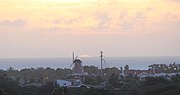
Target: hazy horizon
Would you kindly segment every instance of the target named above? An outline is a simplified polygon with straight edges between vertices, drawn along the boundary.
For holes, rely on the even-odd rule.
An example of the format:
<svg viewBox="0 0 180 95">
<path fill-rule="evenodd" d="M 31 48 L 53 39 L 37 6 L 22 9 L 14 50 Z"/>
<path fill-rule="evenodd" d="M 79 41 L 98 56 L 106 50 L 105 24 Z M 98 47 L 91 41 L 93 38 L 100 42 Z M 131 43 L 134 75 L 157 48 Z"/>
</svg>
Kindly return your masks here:
<svg viewBox="0 0 180 95">
<path fill-rule="evenodd" d="M 41 67 L 46 68 L 48 67 L 56 69 L 57 68 L 73 68 L 71 67 L 70 67 L 72 63 L 72 58 L 70 57 L 62 58 L 55 58 L 51 57 L 53 58 L 0 58 L 0 69 L 4 69 L 5 70 L 11 67 L 18 70 L 26 68 L 36 68 Z M 129 65 L 130 67 L 130 69 L 147 70 L 149 65 L 156 64 L 168 64 L 176 62 L 176 64 L 179 64 L 180 62 L 180 57 L 106 57 L 104 62 L 103 63 L 103 68 L 109 68 L 114 67 L 118 68 L 123 67 L 126 65 Z M 95 66 L 100 68 L 100 58 L 96 57 L 83 57 L 85 58 L 80 57 L 80 58 L 82 61 L 82 65 L 85 66 Z"/>
<path fill-rule="evenodd" d="M 0 59 L 30 59 L 33 58 L 32 59 L 36 58 L 34 59 L 39 58 L 44 58 L 42 59 L 47 58 L 71 58 L 72 60 L 72 57 L 70 56 L 51 56 L 47 57 L 49 56 L 44 57 L 38 56 L 39 57 L 34 56 L 33 57 L 0 57 Z M 140 58 L 153 57 L 180 57 L 180 56 L 110 56 L 104 55 L 105 58 Z M 83 57 L 79 56 L 81 57 L 78 56 L 78 58 L 81 58 L 79 59 L 84 58 L 100 58 L 98 55 L 97 56 Z"/>
<path fill-rule="evenodd" d="M 19 58 L 50 57 L 71 57 L 71 53 L 74 51 L 78 56 L 81 55 L 87 56 L 98 57 L 99 55 L 99 51 L 104 51 L 104 55 L 108 57 L 124 57 L 158 56 L 180 56 L 180 14 L 179 10 L 180 8 L 180 4 L 179 0 L 2 0 L 0 4 L 0 58 Z"/>
</svg>

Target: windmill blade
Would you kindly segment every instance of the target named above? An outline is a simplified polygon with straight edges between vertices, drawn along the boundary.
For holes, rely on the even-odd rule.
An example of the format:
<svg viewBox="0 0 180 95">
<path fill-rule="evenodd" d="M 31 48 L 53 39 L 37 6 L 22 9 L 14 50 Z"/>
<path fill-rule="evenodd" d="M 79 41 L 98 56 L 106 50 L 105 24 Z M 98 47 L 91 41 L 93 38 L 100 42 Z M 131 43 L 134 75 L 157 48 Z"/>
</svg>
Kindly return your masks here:
<svg viewBox="0 0 180 95">
<path fill-rule="evenodd" d="M 79 57 L 77 55 L 74 60 L 75 60 Z"/>
<path fill-rule="evenodd" d="M 75 55 L 73 51 L 72 55 L 73 61 L 74 59 L 74 55 Z"/>
<path fill-rule="evenodd" d="M 72 65 L 76 64 L 74 62 L 78 57 L 77 55 L 76 58 L 75 58 L 70 66 L 71 68 L 72 66 Z"/>
<path fill-rule="evenodd" d="M 75 55 L 73 51 L 72 56 L 72 64 L 70 65 L 70 69 L 74 63 L 75 58 L 74 57 Z"/>
<path fill-rule="evenodd" d="M 73 63 L 69 66 L 71 67 L 75 64 Z"/>
</svg>

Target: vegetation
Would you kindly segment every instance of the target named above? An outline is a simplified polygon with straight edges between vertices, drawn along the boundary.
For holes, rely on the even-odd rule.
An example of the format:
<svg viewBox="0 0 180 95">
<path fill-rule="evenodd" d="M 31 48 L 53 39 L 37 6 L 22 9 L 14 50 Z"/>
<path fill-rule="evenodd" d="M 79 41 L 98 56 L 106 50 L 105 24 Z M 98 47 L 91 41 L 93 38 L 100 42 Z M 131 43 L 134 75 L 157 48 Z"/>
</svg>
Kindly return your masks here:
<svg viewBox="0 0 180 95">
<path fill-rule="evenodd" d="M 53 88 L 53 84 L 52 82 L 48 82 L 47 85 L 46 85 L 42 87 L 29 86 L 23 87 L 19 85 L 18 80 L 14 80 L 13 78 L 7 76 L 7 73 L 5 71 L 1 71 L 0 74 L 0 95 L 50 95 L 52 92 Z"/>
<path fill-rule="evenodd" d="M 165 64 L 153 64 L 148 66 L 150 70 L 154 70 L 156 72 L 154 73 L 159 73 L 163 72 L 167 73 L 180 72 L 180 64 L 178 64 L 175 62 L 171 63 L 169 65 Z"/>
<path fill-rule="evenodd" d="M 97 67 L 93 66 L 85 66 L 84 68 L 85 72 L 87 72 L 91 75 L 84 78 L 84 83 L 90 85 L 98 85 L 102 83 L 102 82 L 106 82 L 106 88 L 68 88 L 66 92 L 61 95 L 180 95 L 180 75 L 176 75 L 171 77 L 146 77 L 143 81 L 138 79 L 137 77 L 128 77 L 124 78 L 120 76 L 119 72 L 121 71 L 116 67 L 103 69 L 104 75 L 105 76 L 98 76 L 100 71 Z M 58 93 L 52 93 L 54 89 L 54 85 L 53 84 L 54 80 L 61 79 L 69 79 L 68 75 L 72 73 L 72 69 L 63 69 L 59 68 L 55 69 L 49 68 L 45 68 L 39 67 L 41 68 L 34 68 L 18 70 L 14 70 L 13 68 L 9 68 L 9 69 L 5 71 L 1 70 L 0 73 L 0 95 L 55 95 Z M 179 65 L 175 63 L 168 65 L 158 64 L 154 64 L 149 66 L 150 68 L 148 69 L 153 69 L 157 72 L 165 71 L 168 72 L 179 72 Z M 24 84 L 30 84 L 32 83 L 36 83 L 41 85 L 42 86 L 38 86 L 28 85 L 24 86 Z M 128 65 L 125 65 L 126 69 L 129 69 Z"/>
<path fill-rule="evenodd" d="M 12 77 L 12 76 L 16 78 L 18 81 L 23 82 L 23 81 L 29 83 L 35 82 L 38 83 L 43 82 L 41 81 L 46 82 L 53 81 L 59 79 L 65 79 L 69 78 L 68 75 L 69 75 L 73 72 L 72 71 L 71 69 L 64 68 L 66 69 L 59 68 L 55 69 L 49 67 L 45 68 L 41 67 L 37 68 L 29 68 L 21 69 L 20 71 L 16 70 L 11 67 L 6 71 L 4 72 L 6 72 L 8 77 Z M 90 81 L 93 81 L 96 82 L 91 84 L 97 84 L 101 82 L 102 82 L 100 78 L 99 77 L 99 73 L 97 72 L 100 72 L 100 68 L 99 70 L 98 67 L 92 66 L 84 66 L 84 70 L 86 73 L 87 71 L 89 75 L 90 74 L 91 77 L 87 77 L 86 80 L 86 82 Z M 104 81 L 107 81 L 109 78 L 113 73 L 117 73 L 119 72 L 118 68 L 114 67 L 110 68 L 107 68 L 103 70 L 103 71 L 106 76 L 104 79 L 103 77 Z M 88 82 L 90 83 L 92 82 Z"/>
<path fill-rule="evenodd" d="M 149 95 L 179 95 L 180 93 L 180 80 L 179 82 L 180 76 L 178 75 L 171 77 L 171 79 L 169 80 L 162 77 L 155 77 L 157 78 L 150 77 L 146 78 L 146 81 L 142 82 L 141 87 L 144 94 Z"/>
<path fill-rule="evenodd" d="M 180 95 L 180 75 L 175 75 L 177 76 L 173 76 L 170 80 L 162 77 L 148 77 L 143 81 L 135 80 L 137 79 L 133 79 L 121 80 L 125 83 L 117 83 L 123 85 L 119 85 L 118 88 L 113 88 L 116 86 L 116 84 L 114 85 L 114 81 L 118 82 L 118 80 L 112 78 L 113 80 L 113 82 L 111 86 L 113 86 L 113 87 L 109 88 L 105 89 L 89 89 L 81 88 L 69 89 L 70 94 L 68 95 Z M 81 89 L 81 91 L 80 93 L 78 89 Z M 115 76 L 113 75 L 111 76 L 115 78 Z"/>
<path fill-rule="evenodd" d="M 0 74 L 0 95 L 18 95 L 18 90 L 19 86 L 18 85 L 15 81 L 11 81 L 11 80 L 7 78 L 7 74 L 5 72 L 1 71 Z"/>
</svg>

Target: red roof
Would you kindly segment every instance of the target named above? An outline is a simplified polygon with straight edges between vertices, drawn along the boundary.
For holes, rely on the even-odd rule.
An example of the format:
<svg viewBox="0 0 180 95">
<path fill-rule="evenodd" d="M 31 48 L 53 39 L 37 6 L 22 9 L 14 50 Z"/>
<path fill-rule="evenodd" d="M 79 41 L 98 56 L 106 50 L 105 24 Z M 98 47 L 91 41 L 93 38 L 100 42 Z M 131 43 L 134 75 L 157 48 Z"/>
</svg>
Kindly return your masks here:
<svg viewBox="0 0 180 95">
<path fill-rule="evenodd" d="M 137 75 L 145 72 L 145 73 L 149 74 L 153 74 L 153 71 L 151 70 L 125 70 L 124 73 L 126 76 L 131 75 Z"/>
</svg>

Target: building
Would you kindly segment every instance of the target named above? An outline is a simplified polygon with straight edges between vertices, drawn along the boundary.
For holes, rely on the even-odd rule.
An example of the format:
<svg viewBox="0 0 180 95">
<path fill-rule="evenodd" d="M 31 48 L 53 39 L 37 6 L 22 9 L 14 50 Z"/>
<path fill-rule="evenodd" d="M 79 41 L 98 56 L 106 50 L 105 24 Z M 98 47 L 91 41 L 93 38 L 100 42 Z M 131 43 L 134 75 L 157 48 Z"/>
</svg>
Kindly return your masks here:
<svg viewBox="0 0 180 95">
<path fill-rule="evenodd" d="M 56 80 L 55 83 L 56 86 L 64 87 L 68 87 L 68 86 L 72 85 L 72 82 L 67 80 Z"/>
<path fill-rule="evenodd" d="M 72 75 L 71 73 L 69 76 L 71 79 L 81 80 L 83 83 L 85 76 L 86 76 L 90 75 L 88 73 L 84 71 L 84 69 L 82 65 L 82 61 L 80 59 L 76 58 L 73 60 L 72 66 L 73 65 L 74 66 L 73 69 Z"/>
<path fill-rule="evenodd" d="M 125 70 L 124 73 L 125 76 L 137 76 L 143 74 L 153 74 L 153 71 L 151 70 Z"/>
<path fill-rule="evenodd" d="M 128 67 L 126 64 L 125 69 L 124 71 L 121 66 L 121 71 L 120 75 L 124 77 L 124 78 L 129 77 L 136 77 L 140 79 L 140 80 L 144 80 L 146 76 L 147 77 L 164 77 L 168 79 L 170 77 L 174 76 L 178 74 L 180 75 L 180 72 L 174 73 L 156 73 L 152 70 L 129 70 L 129 65 Z"/>
<path fill-rule="evenodd" d="M 81 80 L 56 80 L 55 82 L 55 86 L 64 87 L 73 88 L 77 88 L 81 87 L 90 88 L 90 87 L 84 84 L 82 84 Z"/>
</svg>

